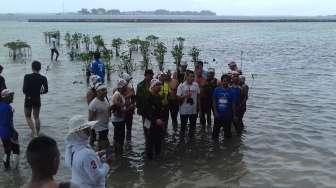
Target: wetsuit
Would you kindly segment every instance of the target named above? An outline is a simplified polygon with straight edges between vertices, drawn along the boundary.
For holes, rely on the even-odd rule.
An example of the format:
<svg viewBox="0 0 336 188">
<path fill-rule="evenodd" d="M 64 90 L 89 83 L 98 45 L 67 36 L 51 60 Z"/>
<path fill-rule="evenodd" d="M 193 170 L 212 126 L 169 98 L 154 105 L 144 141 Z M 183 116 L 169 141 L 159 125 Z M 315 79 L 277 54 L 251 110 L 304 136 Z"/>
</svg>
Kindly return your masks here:
<svg viewBox="0 0 336 188">
<path fill-rule="evenodd" d="M 35 107 L 39 107 L 41 106 L 41 102 L 40 95 L 48 92 L 48 85 L 47 78 L 37 73 L 31 73 L 33 74 L 29 74 L 25 75 L 24 80 L 23 88 L 23 92 L 25 95 L 25 108 L 31 109 L 31 108 Z"/>
</svg>

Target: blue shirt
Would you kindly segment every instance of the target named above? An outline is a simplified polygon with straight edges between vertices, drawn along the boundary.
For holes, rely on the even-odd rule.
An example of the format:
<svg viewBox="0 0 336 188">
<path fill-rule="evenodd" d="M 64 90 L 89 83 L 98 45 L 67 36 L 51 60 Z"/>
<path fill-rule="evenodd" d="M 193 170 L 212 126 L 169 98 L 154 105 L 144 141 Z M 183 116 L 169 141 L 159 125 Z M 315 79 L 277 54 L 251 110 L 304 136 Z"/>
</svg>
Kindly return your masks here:
<svg viewBox="0 0 336 188">
<path fill-rule="evenodd" d="M 3 139 L 7 139 L 11 137 L 14 129 L 13 124 L 13 112 L 12 108 L 9 104 L 2 102 L 0 102 L 0 138 Z"/>
<path fill-rule="evenodd" d="M 234 87 L 230 87 L 230 91 L 233 99 L 234 104 L 239 104 L 241 96 L 241 89 L 237 86 L 232 86 Z"/>
<path fill-rule="evenodd" d="M 231 118 L 232 114 L 232 105 L 233 99 L 229 88 L 218 87 L 214 90 L 213 94 L 214 100 L 215 98 L 215 103 L 218 114 L 220 118 Z"/>
<path fill-rule="evenodd" d="M 97 60 L 93 60 L 95 61 L 91 63 L 90 67 L 90 71 L 93 75 L 97 75 L 102 79 L 98 81 L 102 81 L 100 82 L 104 83 L 105 71 L 105 67 L 104 62 L 103 64 L 100 60 L 96 59 Z"/>
</svg>

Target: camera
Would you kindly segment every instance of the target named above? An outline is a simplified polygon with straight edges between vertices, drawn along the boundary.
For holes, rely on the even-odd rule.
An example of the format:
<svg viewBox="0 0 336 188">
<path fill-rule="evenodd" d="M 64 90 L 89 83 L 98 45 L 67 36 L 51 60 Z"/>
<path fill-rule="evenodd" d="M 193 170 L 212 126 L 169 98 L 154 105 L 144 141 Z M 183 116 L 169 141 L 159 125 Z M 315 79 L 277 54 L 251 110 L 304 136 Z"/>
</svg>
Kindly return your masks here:
<svg viewBox="0 0 336 188">
<path fill-rule="evenodd" d="M 188 98 L 186 101 L 187 104 L 193 105 L 194 103 L 194 102 L 193 98 Z"/>
</svg>

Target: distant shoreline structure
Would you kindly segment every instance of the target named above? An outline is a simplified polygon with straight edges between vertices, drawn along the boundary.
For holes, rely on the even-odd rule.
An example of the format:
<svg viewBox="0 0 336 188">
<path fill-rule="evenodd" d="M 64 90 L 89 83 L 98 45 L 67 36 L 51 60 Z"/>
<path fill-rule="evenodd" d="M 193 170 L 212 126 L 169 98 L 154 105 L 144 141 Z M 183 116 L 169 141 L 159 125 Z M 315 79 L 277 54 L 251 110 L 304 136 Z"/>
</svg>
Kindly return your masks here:
<svg viewBox="0 0 336 188">
<path fill-rule="evenodd" d="M 78 18 L 74 19 L 50 18 L 43 19 L 28 19 L 28 22 L 89 22 L 112 23 L 273 23 L 271 22 L 277 23 L 281 23 L 286 22 L 284 23 L 293 22 L 336 22 L 336 19 L 313 19 L 315 18 L 309 19 L 255 19 L 166 19 L 168 18 L 160 19 L 137 18 L 123 19 L 92 19 Z"/>
</svg>

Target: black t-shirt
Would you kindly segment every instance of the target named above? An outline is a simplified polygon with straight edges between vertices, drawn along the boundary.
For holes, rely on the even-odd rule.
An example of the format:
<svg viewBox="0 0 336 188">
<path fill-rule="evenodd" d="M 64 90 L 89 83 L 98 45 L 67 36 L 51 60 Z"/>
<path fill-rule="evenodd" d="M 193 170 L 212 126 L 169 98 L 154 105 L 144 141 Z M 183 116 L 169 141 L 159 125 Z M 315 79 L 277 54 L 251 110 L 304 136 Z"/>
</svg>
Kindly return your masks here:
<svg viewBox="0 0 336 188">
<path fill-rule="evenodd" d="M 23 92 L 26 96 L 27 97 L 35 99 L 39 99 L 41 94 L 44 94 L 48 92 L 48 84 L 47 79 L 46 77 L 36 73 L 31 73 L 33 74 L 26 74 L 24 78 L 23 88 Z"/>
</svg>

